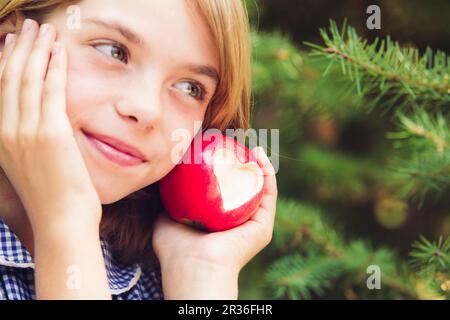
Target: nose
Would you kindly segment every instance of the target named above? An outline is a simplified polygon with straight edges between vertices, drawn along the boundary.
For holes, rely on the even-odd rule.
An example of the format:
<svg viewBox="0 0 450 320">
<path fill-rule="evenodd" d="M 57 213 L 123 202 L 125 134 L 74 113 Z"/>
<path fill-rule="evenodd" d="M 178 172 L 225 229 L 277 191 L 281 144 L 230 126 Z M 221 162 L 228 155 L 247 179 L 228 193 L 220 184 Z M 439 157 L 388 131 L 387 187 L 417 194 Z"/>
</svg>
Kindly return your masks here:
<svg viewBox="0 0 450 320">
<path fill-rule="evenodd" d="M 155 127 L 162 117 L 162 102 L 160 86 L 154 81 L 152 83 L 142 81 L 140 85 L 135 82 L 131 83 L 122 89 L 120 97 L 116 103 L 116 109 L 118 113 L 128 121 L 132 122 L 134 126 L 138 126 L 144 130 L 150 130 Z"/>
</svg>

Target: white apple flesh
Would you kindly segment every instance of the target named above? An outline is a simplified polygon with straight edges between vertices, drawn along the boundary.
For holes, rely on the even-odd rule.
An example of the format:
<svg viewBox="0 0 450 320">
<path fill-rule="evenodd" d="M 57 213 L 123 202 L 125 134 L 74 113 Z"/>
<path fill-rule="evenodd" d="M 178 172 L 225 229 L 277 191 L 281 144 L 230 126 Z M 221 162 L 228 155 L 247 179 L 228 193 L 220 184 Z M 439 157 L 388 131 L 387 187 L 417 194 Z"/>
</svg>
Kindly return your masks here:
<svg viewBox="0 0 450 320">
<path fill-rule="evenodd" d="M 168 214 L 177 221 L 199 227 L 208 231 L 221 231 L 230 229 L 248 221 L 259 207 L 262 197 L 264 178 L 262 170 L 259 165 L 255 156 L 250 150 L 230 137 L 215 134 L 199 135 L 194 140 L 182 161 L 165 177 L 160 182 L 161 199 Z M 202 139 L 201 143 L 196 142 L 197 139 Z"/>
</svg>

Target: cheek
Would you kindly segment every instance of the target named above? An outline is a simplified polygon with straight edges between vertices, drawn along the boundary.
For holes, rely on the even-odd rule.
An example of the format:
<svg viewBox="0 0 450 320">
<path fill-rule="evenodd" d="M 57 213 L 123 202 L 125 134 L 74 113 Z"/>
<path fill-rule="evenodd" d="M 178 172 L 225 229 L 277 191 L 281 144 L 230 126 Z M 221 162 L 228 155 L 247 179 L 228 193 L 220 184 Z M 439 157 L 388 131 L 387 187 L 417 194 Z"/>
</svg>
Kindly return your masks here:
<svg viewBox="0 0 450 320">
<path fill-rule="evenodd" d="M 169 151 L 168 160 L 172 168 L 182 159 L 189 147 L 190 147 L 194 137 L 200 132 L 202 127 L 201 125 L 204 118 L 204 112 L 194 112 L 187 114 L 179 114 L 173 113 L 170 115 L 171 121 L 171 125 L 169 130 L 165 134 L 167 138 L 167 143 Z"/>
<path fill-rule="evenodd" d="M 75 126 L 84 118 L 89 117 L 89 115 L 96 111 L 95 105 L 96 106 L 100 105 L 103 98 L 101 93 L 104 92 L 107 85 L 99 74 L 95 73 L 94 69 L 87 64 L 81 61 L 77 62 L 71 62 L 68 69 L 67 96 L 67 114 L 73 126 Z"/>
</svg>

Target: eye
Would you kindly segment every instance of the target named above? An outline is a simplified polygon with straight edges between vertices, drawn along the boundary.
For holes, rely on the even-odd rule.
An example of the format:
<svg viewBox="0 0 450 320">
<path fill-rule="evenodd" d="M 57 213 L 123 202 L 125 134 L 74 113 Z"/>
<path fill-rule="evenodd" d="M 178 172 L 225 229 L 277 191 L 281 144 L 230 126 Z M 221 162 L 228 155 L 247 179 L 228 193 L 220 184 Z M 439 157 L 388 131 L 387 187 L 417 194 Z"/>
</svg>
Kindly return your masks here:
<svg viewBox="0 0 450 320">
<path fill-rule="evenodd" d="M 205 87 L 200 83 L 196 81 L 183 81 L 178 84 L 182 84 L 181 89 L 183 91 L 194 98 L 195 100 L 202 101 L 205 99 L 205 95 L 207 94 Z"/>
<path fill-rule="evenodd" d="M 104 54 L 122 62 L 126 64 L 128 63 L 129 54 L 127 49 L 121 45 L 116 43 L 99 43 L 101 44 L 96 44 L 92 46 Z"/>
</svg>

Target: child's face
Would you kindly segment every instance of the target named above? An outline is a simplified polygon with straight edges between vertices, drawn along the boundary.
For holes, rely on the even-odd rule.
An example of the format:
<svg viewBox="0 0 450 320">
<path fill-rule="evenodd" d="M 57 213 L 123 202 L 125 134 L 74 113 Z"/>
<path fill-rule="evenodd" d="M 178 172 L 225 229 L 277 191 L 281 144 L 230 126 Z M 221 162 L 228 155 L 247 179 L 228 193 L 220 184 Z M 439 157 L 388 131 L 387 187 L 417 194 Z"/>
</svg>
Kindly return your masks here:
<svg viewBox="0 0 450 320">
<path fill-rule="evenodd" d="M 197 73 L 189 68 L 191 64 L 209 66 L 217 70 L 219 61 L 205 22 L 188 8 L 185 0 L 84 0 L 78 4 L 81 15 L 80 29 L 70 29 L 76 17 L 62 10 L 52 15 L 48 21 L 56 27 L 59 41 L 64 44 L 69 56 L 67 108 L 76 139 L 102 203 L 112 203 L 164 177 L 175 165 L 171 158 L 172 146 L 180 147 L 180 140 L 171 141 L 172 132 L 177 129 L 184 129 L 191 133 L 191 137 L 195 136 L 194 122 L 203 120 L 209 102 L 214 94 L 217 83 L 212 76 Z M 116 138 L 140 150 L 149 160 L 136 166 L 127 167 L 111 162 L 95 149 L 85 135 L 84 131 Z M 187 150 L 191 141 L 184 139 L 183 150 Z M 208 91 L 203 94 L 198 82 Z"/>
</svg>

